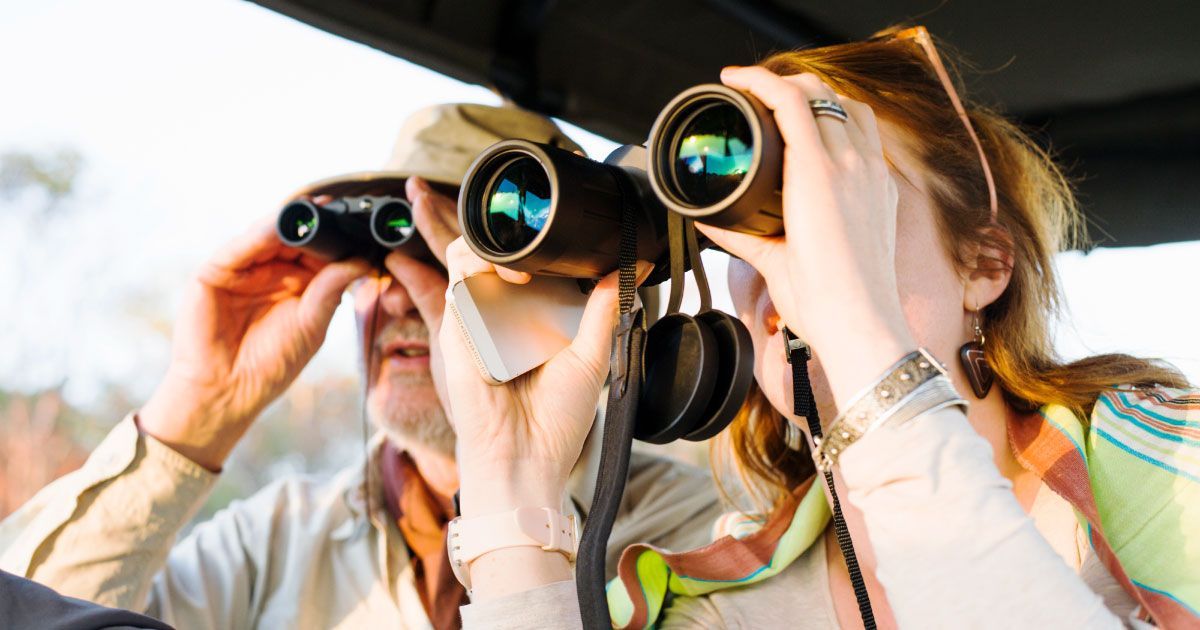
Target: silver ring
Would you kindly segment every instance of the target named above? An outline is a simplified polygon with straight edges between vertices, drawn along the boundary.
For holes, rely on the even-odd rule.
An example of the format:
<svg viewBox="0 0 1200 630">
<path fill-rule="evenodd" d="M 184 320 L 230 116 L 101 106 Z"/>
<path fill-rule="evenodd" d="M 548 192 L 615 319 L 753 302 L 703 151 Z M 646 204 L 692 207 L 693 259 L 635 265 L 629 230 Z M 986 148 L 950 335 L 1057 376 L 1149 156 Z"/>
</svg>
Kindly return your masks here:
<svg viewBox="0 0 1200 630">
<path fill-rule="evenodd" d="M 813 99 L 808 101 L 814 117 L 827 116 L 838 120 L 844 123 L 848 121 L 848 113 L 838 102 L 825 99 Z"/>
</svg>

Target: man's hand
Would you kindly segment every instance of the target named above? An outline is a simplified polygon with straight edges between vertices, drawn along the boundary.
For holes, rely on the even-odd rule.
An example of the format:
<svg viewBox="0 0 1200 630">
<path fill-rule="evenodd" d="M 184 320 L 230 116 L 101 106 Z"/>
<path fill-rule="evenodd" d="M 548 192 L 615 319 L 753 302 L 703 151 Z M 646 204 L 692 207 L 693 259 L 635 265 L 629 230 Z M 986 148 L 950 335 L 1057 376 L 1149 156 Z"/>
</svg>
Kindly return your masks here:
<svg viewBox="0 0 1200 630">
<path fill-rule="evenodd" d="M 265 223 L 248 232 L 216 255 L 190 283 L 175 330 L 171 362 L 164 380 L 137 416 L 142 430 L 204 467 L 216 471 L 259 413 L 288 387 L 323 343 L 327 327 L 347 285 L 370 270 L 367 262 L 357 259 L 328 263 L 281 244 L 271 223 Z"/>
<path fill-rule="evenodd" d="M 450 407 L 445 381 L 443 357 L 440 348 L 439 333 L 445 307 L 448 284 L 446 271 L 393 251 L 385 260 L 385 266 L 399 284 L 403 286 L 429 330 L 431 373 L 439 399 L 448 415 Z M 436 191 L 422 178 L 412 177 L 406 181 L 406 195 L 412 205 L 415 225 L 432 253 L 444 267 L 447 263 L 447 247 L 460 236 L 456 201 Z"/>
</svg>

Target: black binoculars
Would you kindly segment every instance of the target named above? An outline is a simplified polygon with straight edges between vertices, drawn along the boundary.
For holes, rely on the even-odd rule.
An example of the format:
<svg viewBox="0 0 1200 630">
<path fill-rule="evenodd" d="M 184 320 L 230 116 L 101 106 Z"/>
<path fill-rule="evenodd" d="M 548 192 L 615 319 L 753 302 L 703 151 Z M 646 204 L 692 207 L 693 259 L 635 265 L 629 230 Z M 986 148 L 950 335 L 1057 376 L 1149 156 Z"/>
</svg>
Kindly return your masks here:
<svg viewBox="0 0 1200 630">
<path fill-rule="evenodd" d="M 464 179 L 459 200 L 459 219 L 466 241 L 479 256 L 495 264 L 534 274 L 597 278 L 616 269 L 622 204 L 633 203 L 637 206 L 638 258 L 658 262 L 666 248 L 665 212 L 671 211 L 701 223 L 753 234 L 770 235 L 783 233 L 781 201 L 782 141 L 770 111 L 754 97 L 723 85 L 711 84 L 689 88 L 670 101 L 654 122 L 647 148 L 625 144 L 600 163 L 564 150 L 521 140 L 502 141 L 485 150 L 470 167 Z"/>
<path fill-rule="evenodd" d="M 322 204 L 306 199 L 298 199 L 287 204 L 280 212 L 277 223 L 277 232 L 282 242 L 328 260 L 338 260 L 353 256 L 360 256 L 375 262 L 381 261 L 389 252 L 398 250 L 415 257 L 430 258 L 429 250 L 417 231 L 414 223 L 411 205 L 404 198 L 389 196 L 340 197 Z"/>
</svg>

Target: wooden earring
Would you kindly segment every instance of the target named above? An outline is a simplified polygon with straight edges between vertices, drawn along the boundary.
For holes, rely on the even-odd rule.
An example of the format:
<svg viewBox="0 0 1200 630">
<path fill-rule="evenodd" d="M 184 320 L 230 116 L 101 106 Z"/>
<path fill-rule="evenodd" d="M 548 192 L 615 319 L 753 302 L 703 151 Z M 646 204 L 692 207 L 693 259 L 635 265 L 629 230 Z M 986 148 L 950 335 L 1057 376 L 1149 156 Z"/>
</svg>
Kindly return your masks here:
<svg viewBox="0 0 1200 630">
<path fill-rule="evenodd" d="M 984 345 L 985 340 L 979 319 L 979 311 L 975 310 L 973 314 L 973 325 L 975 338 L 961 347 L 959 358 L 975 396 L 980 399 L 985 398 L 994 383 L 995 375 L 986 360 Z"/>
</svg>

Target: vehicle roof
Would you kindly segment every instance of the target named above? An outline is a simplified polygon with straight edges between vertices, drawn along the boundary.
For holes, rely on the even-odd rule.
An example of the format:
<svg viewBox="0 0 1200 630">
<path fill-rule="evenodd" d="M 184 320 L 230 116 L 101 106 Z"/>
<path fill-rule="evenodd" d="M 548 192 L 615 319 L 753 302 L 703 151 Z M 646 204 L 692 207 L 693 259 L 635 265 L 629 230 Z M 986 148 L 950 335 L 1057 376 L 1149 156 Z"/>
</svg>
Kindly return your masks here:
<svg viewBox="0 0 1200 630">
<path fill-rule="evenodd" d="M 771 51 L 856 40 L 893 23 L 919 23 L 966 54 L 981 73 L 969 85 L 975 96 L 996 104 L 1026 123 L 1061 156 L 1078 183 L 1095 239 L 1110 247 L 1200 239 L 1200 36 L 1200 3 L 1184 0 L 1123 3 L 1107 0 L 973 2 L 933 0 L 862 0 L 853 3 L 804 0 L 605 0 L 596 2 L 540 0 L 253 0 L 259 4 L 345 38 L 372 46 L 465 82 L 490 86 L 522 105 L 558 117 L 621 142 L 642 142 L 659 108 L 678 91 L 693 84 L 714 81 L 722 65 L 751 63 Z"/>
</svg>

